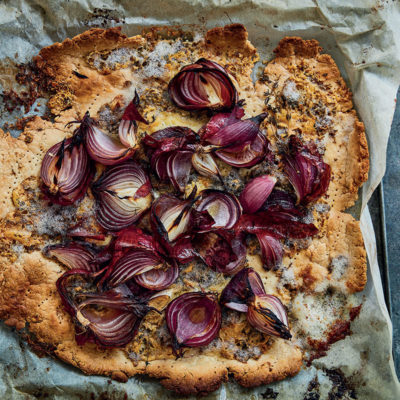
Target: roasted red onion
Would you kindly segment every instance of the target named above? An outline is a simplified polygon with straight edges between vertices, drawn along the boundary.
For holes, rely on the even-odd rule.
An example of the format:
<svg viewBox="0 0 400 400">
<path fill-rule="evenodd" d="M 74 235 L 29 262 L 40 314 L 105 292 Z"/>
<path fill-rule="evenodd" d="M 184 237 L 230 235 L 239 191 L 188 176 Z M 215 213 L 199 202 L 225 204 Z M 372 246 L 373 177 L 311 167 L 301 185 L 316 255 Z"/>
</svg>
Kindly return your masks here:
<svg viewBox="0 0 400 400">
<path fill-rule="evenodd" d="M 121 163 L 131 157 L 136 149 L 126 147 L 117 140 L 106 134 L 97 126 L 94 120 L 90 117 L 88 111 L 82 120 L 79 129 L 82 133 L 85 139 L 86 148 L 91 158 L 96 161 L 104 165 L 113 165 Z"/>
<path fill-rule="evenodd" d="M 255 295 L 262 295 L 266 293 L 260 276 L 253 268 L 245 268 L 238 272 L 231 280 L 221 293 L 220 302 L 222 305 L 234 310 L 241 312 L 247 312 L 248 308 L 248 304 Z"/>
<path fill-rule="evenodd" d="M 174 241 L 186 233 L 190 228 L 191 222 L 192 206 L 193 202 L 189 200 L 185 201 L 180 200 L 173 196 L 167 195 L 161 195 L 153 204 L 151 210 L 151 222 L 153 230 L 159 237 L 168 243 Z"/>
<path fill-rule="evenodd" d="M 247 319 L 250 324 L 256 329 L 261 332 L 286 339 L 289 339 L 293 336 L 290 333 L 288 326 L 288 320 L 286 310 L 283 304 L 276 296 L 264 294 L 253 296 L 253 299 L 248 303 Z"/>
<path fill-rule="evenodd" d="M 204 176 L 209 177 L 219 177 L 221 181 L 220 173 L 217 165 L 213 157 L 210 153 L 206 153 L 198 151 L 198 152 L 193 153 L 192 158 L 192 164 L 198 173 Z"/>
<path fill-rule="evenodd" d="M 174 283 L 178 277 L 179 271 L 178 265 L 174 264 L 167 268 L 153 269 L 138 275 L 134 278 L 136 283 L 145 288 L 158 291 L 166 289 Z"/>
<path fill-rule="evenodd" d="M 240 108 L 236 107 L 231 113 L 224 113 L 214 116 L 200 131 L 201 139 L 202 143 L 213 145 L 224 150 L 224 152 L 231 153 L 237 153 L 242 151 L 254 141 L 259 133 L 259 127 L 262 121 L 266 118 L 268 114 L 264 113 L 254 117 L 244 120 L 237 117 L 243 114 L 239 112 Z"/>
<path fill-rule="evenodd" d="M 160 250 L 156 242 L 152 236 L 143 232 L 141 229 L 135 226 L 130 226 L 116 233 L 116 239 L 114 243 L 114 252 L 122 252 L 126 250 L 133 249 L 142 249 L 157 253 Z"/>
<path fill-rule="evenodd" d="M 83 240 L 87 239 L 103 241 L 106 237 L 104 233 L 99 232 L 95 232 L 86 227 L 81 223 L 79 223 L 68 230 L 67 235 L 69 237 L 83 239 Z"/>
<path fill-rule="evenodd" d="M 246 247 L 241 234 L 236 235 L 227 231 L 221 230 L 199 234 L 194 237 L 193 243 L 197 253 L 204 262 L 206 264 L 212 268 L 226 275 L 233 275 L 243 268 L 246 260 Z"/>
<path fill-rule="evenodd" d="M 202 190 L 200 199 L 195 208 L 197 212 L 195 225 L 199 232 L 203 232 L 220 229 L 232 229 L 241 216 L 242 210 L 240 203 L 234 195 L 219 190 L 207 189 L 203 191 Z"/>
<path fill-rule="evenodd" d="M 261 232 L 256 235 L 260 244 L 262 255 L 263 264 L 265 269 L 276 269 L 282 261 L 283 254 L 283 250 L 281 242 L 273 236 L 267 233 L 261 233 Z"/>
<path fill-rule="evenodd" d="M 152 270 L 166 267 L 164 260 L 158 255 L 150 251 L 137 249 L 132 249 L 119 258 L 107 272 L 103 280 L 106 285 L 110 287 L 115 287 L 124 283 L 136 276 Z"/>
<path fill-rule="evenodd" d="M 54 257 L 60 262 L 70 269 L 77 269 L 84 270 L 90 272 L 96 272 L 98 268 L 98 264 L 95 262 L 95 252 L 87 246 L 80 245 L 75 243 L 71 243 L 66 245 L 52 245 L 48 246 L 43 249 L 43 253 L 48 257 Z"/>
<path fill-rule="evenodd" d="M 175 105 L 185 110 L 192 111 L 208 109 L 214 110 L 231 109 L 235 104 L 237 100 L 237 93 L 232 81 L 224 68 L 215 62 L 201 58 L 196 63 L 183 67 L 180 71 L 169 83 L 168 90 L 170 96 Z"/>
<path fill-rule="evenodd" d="M 83 138 L 80 132 L 75 132 L 74 136 L 56 144 L 47 151 L 43 159 L 41 167 L 40 174 L 43 184 L 41 188 L 46 197 L 54 203 L 62 205 L 70 205 L 81 199 L 85 194 L 88 186 L 93 176 L 93 170 L 83 142 Z"/>
<path fill-rule="evenodd" d="M 233 153 L 222 150 L 216 151 L 216 155 L 222 160 L 226 163 L 234 167 L 240 168 L 253 166 L 262 161 L 267 157 L 272 154 L 269 148 L 269 143 L 263 134 L 259 132 L 258 134 L 252 143 L 245 146 L 243 150 Z"/>
<path fill-rule="evenodd" d="M 192 165 L 192 158 L 193 152 L 189 151 L 175 151 L 170 154 L 166 160 L 166 171 L 169 178 L 175 189 L 184 193 L 186 185 L 188 181 Z"/>
<path fill-rule="evenodd" d="M 133 100 L 129 104 L 125 110 L 120 123 L 119 128 L 119 138 L 122 144 L 128 148 L 134 149 L 137 145 L 137 140 L 136 136 L 137 128 L 137 121 L 142 123 L 149 124 L 142 116 L 137 109 L 137 107 L 139 104 L 139 96 L 135 90 L 135 96 Z"/>
<path fill-rule="evenodd" d="M 221 311 L 215 295 L 210 293 L 196 292 L 190 292 L 182 295 L 172 301 L 168 306 L 165 313 L 167 325 L 172 338 L 173 348 L 178 355 L 182 355 L 182 347 L 198 347 L 207 345 L 218 335 L 221 324 Z"/>
<path fill-rule="evenodd" d="M 326 193 L 330 182 L 331 170 L 330 166 L 323 161 L 314 145 L 304 146 L 298 137 L 292 135 L 289 140 L 288 153 L 283 155 L 284 167 L 286 173 L 295 190 L 297 197 L 297 203 L 306 205 L 317 200 Z"/>
<path fill-rule="evenodd" d="M 127 227 L 138 220 L 142 213 L 150 207 L 152 199 L 150 182 L 148 177 L 144 171 L 139 165 L 132 161 L 128 161 L 123 164 L 111 167 L 104 172 L 101 176 L 92 186 L 93 193 L 96 198 L 96 216 L 97 220 L 102 227 L 108 230 L 119 230 Z"/>
<path fill-rule="evenodd" d="M 295 199 L 292 195 L 287 192 L 278 189 L 274 189 L 271 193 L 267 200 L 263 205 L 261 210 L 266 211 L 272 212 L 277 211 L 281 211 L 288 212 L 294 215 L 300 216 L 304 215 L 301 209 L 297 208 L 295 203 Z"/>
<path fill-rule="evenodd" d="M 276 178 L 270 175 L 264 175 L 255 178 L 248 182 L 243 190 L 240 195 L 239 199 L 241 204 L 243 208 L 243 212 L 250 214 L 255 212 L 259 210 L 265 202 L 272 191 L 276 182 Z"/>
</svg>

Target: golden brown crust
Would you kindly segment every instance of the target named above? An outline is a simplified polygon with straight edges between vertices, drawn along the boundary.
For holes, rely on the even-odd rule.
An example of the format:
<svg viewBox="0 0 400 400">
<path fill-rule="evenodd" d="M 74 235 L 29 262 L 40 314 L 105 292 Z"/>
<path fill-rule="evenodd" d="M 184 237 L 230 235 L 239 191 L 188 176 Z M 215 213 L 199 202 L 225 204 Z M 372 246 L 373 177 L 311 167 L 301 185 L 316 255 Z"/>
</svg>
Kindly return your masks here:
<svg viewBox="0 0 400 400">
<path fill-rule="evenodd" d="M 63 309 L 54 283 L 64 270 L 60 265 L 43 257 L 40 251 L 45 239 L 24 225 L 16 209 L 21 184 L 28 179 L 35 180 L 39 173 L 41 160 L 47 148 L 71 134 L 72 129 L 65 129 L 65 122 L 79 118 L 88 109 L 95 116 L 104 105 L 113 104 L 118 108 L 129 100 L 136 84 L 135 67 L 128 62 L 97 70 L 90 62 L 90 55 L 122 48 L 136 49 L 143 46 L 150 52 L 157 44 L 156 33 L 128 38 L 117 27 L 108 30 L 94 29 L 43 49 L 35 60 L 37 67 L 46 79 L 53 94 L 48 105 L 58 116 L 53 124 L 38 117 L 28 124 L 20 140 L 0 132 L 0 175 L 6 189 L 0 193 L 1 212 L 0 217 L 1 254 L 0 263 L 0 317 L 9 325 L 21 329 L 26 326 L 33 341 L 50 353 L 90 374 L 102 374 L 123 381 L 137 373 L 159 378 L 164 386 L 184 395 L 205 394 L 216 389 L 231 376 L 243 386 L 250 387 L 268 383 L 296 374 L 302 366 L 302 352 L 294 343 L 278 339 L 272 340 L 266 351 L 257 359 L 251 358 L 246 362 L 225 358 L 211 351 L 202 355 L 191 349 L 184 358 L 177 360 L 167 353 L 148 362 L 131 360 L 129 348 L 104 350 L 91 343 L 81 347 L 75 343 L 73 322 Z M 323 92 L 294 74 L 300 64 L 309 69 L 311 75 L 328 87 L 327 93 L 336 92 L 338 109 L 335 115 L 335 134 L 328 138 L 324 159 L 332 165 L 334 179 L 330 186 L 326 201 L 332 208 L 326 220 L 321 220 L 321 236 L 312 240 L 311 245 L 283 263 L 296 261 L 296 274 L 302 290 L 314 292 L 320 282 L 329 281 L 347 294 L 363 289 L 366 277 L 365 252 L 358 223 L 351 216 L 340 212 L 355 201 L 358 189 L 367 178 L 368 166 L 368 151 L 363 126 L 352 109 L 351 96 L 330 56 L 320 54 L 319 42 L 285 37 L 276 50 L 276 59 L 267 65 L 266 73 L 278 82 L 277 90 L 283 91 L 286 80 L 293 77 L 311 102 L 322 100 L 329 102 Z M 213 29 L 207 32 L 205 39 L 187 50 L 179 50 L 178 61 L 169 59 L 163 72 L 151 82 L 152 88 L 145 90 L 142 97 L 147 115 L 156 119 L 149 127 L 150 132 L 177 121 L 195 127 L 201 126 L 202 120 L 191 120 L 188 114 L 173 108 L 158 114 L 152 102 L 146 103 L 146 95 L 164 91 L 169 80 L 182 65 L 201 57 L 208 57 L 222 63 L 238 82 L 240 97 L 246 99 L 246 112 L 253 116 L 264 108 L 266 83 L 260 83 L 254 88 L 250 75 L 253 66 L 258 57 L 256 50 L 247 39 L 247 32 L 241 24 L 233 24 L 226 27 Z M 337 279 L 332 277 L 331 264 L 333 259 L 345 255 L 349 260 L 346 274 Z M 294 115 L 292 129 L 301 128 L 305 136 L 315 137 L 311 133 L 315 118 L 305 119 Z M 17 245 L 26 246 L 22 252 L 11 257 L 5 249 Z M 265 272 L 260 266 L 257 270 L 270 282 L 279 276 L 273 272 Z M 289 291 L 281 289 L 286 302 L 290 301 Z M 72 73 L 74 69 L 88 78 L 81 79 Z"/>
</svg>

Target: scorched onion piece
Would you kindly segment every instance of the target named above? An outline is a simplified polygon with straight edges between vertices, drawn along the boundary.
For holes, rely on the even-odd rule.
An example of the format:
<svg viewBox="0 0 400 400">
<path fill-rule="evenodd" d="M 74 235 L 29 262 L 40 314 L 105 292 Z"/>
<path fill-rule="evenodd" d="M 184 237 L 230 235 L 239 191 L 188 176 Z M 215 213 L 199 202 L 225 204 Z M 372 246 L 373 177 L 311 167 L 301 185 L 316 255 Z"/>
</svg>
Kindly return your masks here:
<svg viewBox="0 0 400 400">
<path fill-rule="evenodd" d="M 132 161 L 128 161 L 122 164 L 107 169 L 97 181 L 92 186 L 93 193 L 96 199 L 96 216 L 97 220 L 102 227 L 108 230 L 119 230 L 127 227 L 139 219 L 143 212 L 150 207 L 152 199 L 150 182 L 148 177 L 144 171 L 139 165 Z"/>
<path fill-rule="evenodd" d="M 219 229 L 232 229 L 241 216 L 242 208 L 236 196 L 219 190 L 207 189 L 202 191 L 200 200 L 196 205 L 196 211 L 201 214 L 196 219 L 196 226 L 199 232 L 204 232 Z"/>
<path fill-rule="evenodd" d="M 172 301 L 168 306 L 165 313 L 167 325 L 172 338 L 174 351 L 179 355 L 182 355 L 182 347 L 196 347 L 208 345 L 218 334 L 221 324 L 221 311 L 215 295 L 210 293 L 196 292 L 190 292 L 182 295 Z"/>
<path fill-rule="evenodd" d="M 109 268 L 103 280 L 106 285 L 110 287 L 115 287 L 124 283 L 138 275 L 154 269 L 162 268 L 165 264 L 163 260 L 156 254 L 147 250 L 133 249 L 128 252 L 118 259 L 113 266 Z"/>
<path fill-rule="evenodd" d="M 189 230 L 191 223 L 192 205 L 193 201 L 183 201 L 169 195 L 161 195 L 153 204 L 151 210 L 151 222 L 153 230 L 159 237 L 168 243 L 174 241 L 184 234 Z"/>
<path fill-rule="evenodd" d="M 285 307 L 279 299 L 272 295 L 263 294 L 259 295 L 256 295 L 248 305 L 247 320 L 256 329 L 261 332 L 286 339 L 290 339 L 292 336 L 290 333 L 288 326 L 288 320 Z"/>
<path fill-rule="evenodd" d="M 208 109 L 214 110 L 231 109 L 235 104 L 237 100 L 237 93 L 234 84 L 224 68 L 215 62 L 201 58 L 196 63 L 183 67 L 180 71 L 170 82 L 168 86 L 168 92 L 173 102 L 179 107 L 188 111 Z"/>
<path fill-rule="evenodd" d="M 41 188 L 44 194 L 54 203 L 62 205 L 70 205 L 74 203 L 85 195 L 87 188 L 93 176 L 93 169 L 86 151 L 81 134 L 77 131 L 73 137 L 66 139 L 54 145 L 46 152 L 41 165 L 40 175 L 43 182 Z"/>
<path fill-rule="evenodd" d="M 282 190 L 274 189 L 271 193 L 267 200 L 264 204 L 261 209 L 264 211 L 274 212 L 272 211 L 286 211 L 292 213 L 290 214 L 301 216 L 302 214 L 301 210 L 296 207 L 295 202 L 295 198 L 290 194 Z"/>
<path fill-rule="evenodd" d="M 157 291 L 166 289 L 174 283 L 178 277 L 179 271 L 178 265 L 174 264 L 169 267 L 165 269 L 164 268 L 154 269 L 136 276 L 134 278 L 137 284 L 148 289 Z"/>
<path fill-rule="evenodd" d="M 233 275 L 243 268 L 246 260 L 246 248 L 241 234 L 234 235 L 234 234 L 224 230 L 199 234 L 194 237 L 193 243 L 196 249 L 197 253 L 206 264 L 212 268 L 226 275 Z"/>
<path fill-rule="evenodd" d="M 202 175 L 208 177 L 220 177 L 220 173 L 217 165 L 212 155 L 208 153 L 198 152 L 194 152 L 192 158 L 192 164 L 196 171 Z"/>
<path fill-rule="evenodd" d="M 137 145 L 137 140 L 136 135 L 137 129 L 137 125 L 136 121 L 148 124 L 148 123 L 141 115 L 137 109 L 137 107 L 139 104 L 139 96 L 135 90 L 135 96 L 133 100 L 129 104 L 126 108 L 122 117 L 119 127 L 119 139 L 123 145 L 129 148 L 135 148 Z"/>
<path fill-rule="evenodd" d="M 243 208 L 243 212 L 251 214 L 259 210 L 265 202 L 270 194 L 277 180 L 276 178 L 270 175 L 264 175 L 255 178 L 248 182 L 243 190 L 240 195 L 239 199 L 241 204 Z"/>
<path fill-rule="evenodd" d="M 104 133 L 96 124 L 94 120 L 90 117 L 88 112 L 87 112 L 81 122 L 81 126 L 77 129 L 81 132 L 85 139 L 86 148 L 89 155 L 92 159 L 104 165 L 114 165 L 122 162 L 131 157 L 135 150 L 131 148 L 127 148 L 118 141 Z"/>
<path fill-rule="evenodd" d="M 218 157 L 226 163 L 232 166 L 240 168 L 241 167 L 250 167 L 255 165 L 263 161 L 270 152 L 269 147 L 269 143 L 262 133 L 259 132 L 257 136 L 251 144 L 246 145 L 242 151 L 234 153 L 220 150 L 215 153 Z"/>
<path fill-rule="evenodd" d="M 101 241 L 105 240 L 106 235 L 100 232 L 95 232 L 91 231 L 80 223 L 68 230 L 67 235 L 68 237 L 85 239 L 97 240 Z"/>
<path fill-rule="evenodd" d="M 318 152 L 316 148 L 312 148 L 310 144 L 308 147 L 303 145 L 299 138 L 291 136 L 289 140 L 288 153 L 283 155 L 284 169 L 289 179 L 295 190 L 297 197 L 297 203 L 305 205 L 317 200 L 327 191 L 329 185 L 331 173 L 331 169 L 329 165 L 322 161 L 322 157 Z"/>
<path fill-rule="evenodd" d="M 221 293 L 220 300 L 221 304 L 231 309 L 241 312 L 247 312 L 248 308 L 248 304 L 255 295 L 262 295 L 266 293 L 261 278 L 257 272 L 251 268 L 245 268 L 238 272 L 231 280 Z"/>
<path fill-rule="evenodd" d="M 114 243 L 114 251 L 117 252 L 124 251 L 130 249 L 142 249 L 151 251 L 156 253 L 159 249 L 154 238 L 150 235 L 145 233 L 139 228 L 135 226 L 131 226 L 116 233 L 116 239 Z"/>
<path fill-rule="evenodd" d="M 43 251 L 44 255 L 48 257 L 54 257 L 63 264 L 70 269 L 76 269 L 85 270 L 89 272 L 95 272 L 98 270 L 98 266 L 95 261 L 95 255 L 94 251 L 87 247 L 74 243 L 71 243 L 67 245 L 51 245 L 44 248 Z"/>
<path fill-rule="evenodd" d="M 281 242 L 273 236 L 267 233 L 261 233 L 261 232 L 256 235 L 258 240 L 260 244 L 262 255 L 263 264 L 264 268 L 269 270 L 272 269 L 276 269 L 282 261 L 283 254 L 283 250 Z"/>
</svg>

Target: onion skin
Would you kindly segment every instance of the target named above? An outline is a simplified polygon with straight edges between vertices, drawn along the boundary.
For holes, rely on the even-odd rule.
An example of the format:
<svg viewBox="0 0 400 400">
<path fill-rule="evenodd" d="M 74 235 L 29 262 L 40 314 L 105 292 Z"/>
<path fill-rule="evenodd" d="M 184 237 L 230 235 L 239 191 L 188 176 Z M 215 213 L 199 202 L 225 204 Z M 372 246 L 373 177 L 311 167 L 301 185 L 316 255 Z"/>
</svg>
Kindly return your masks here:
<svg viewBox="0 0 400 400">
<path fill-rule="evenodd" d="M 248 305 L 247 318 L 248 322 L 257 330 L 266 334 L 279 337 L 285 339 L 289 339 L 293 336 L 290 333 L 288 326 L 288 320 L 286 310 L 281 301 L 275 296 L 264 294 L 260 295 L 254 296 Z"/>
<path fill-rule="evenodd" d="M 123 229 L 137 221 L 146 210 L 150 207 L 152 199 L 150 182 L 148 176 L 140 166 L 132 161 L 128 161 L 122 164 L 108 168 L 92 186 L 92 190 L 96 200 L 96 218 L 99 224 L 106 230 L 115 231 Z"/>
<path fill-rule="evenodd" d="M 190 292 L 182 295 L 170 302 L 165 312 L 167 326 L 172 338 L 173 345 L 173 349 L 177 356 L 182 356 L 182 347 L 198 347 L 208 345 L 211 341 L 217 337 L 221 326 L 221 311 L 215 295 L 210 293 L 196 292 Z"/>
<path fill-rule="evenodd" d="M 79 131 L 76 131 L 73 137 L 66 139 L 54 145 L 46 152 L 41 165 L 40 175 L 43 183 L 41 189 L 45 196 L 53 203 L 63 205 L 71 205 L 83 198 L 92 179 L 94 171 L 84 146 L 83 139 Z"/>
<path fill-rule="evenodd" d="M 188 111 L 196 111 L 208 109 L 214 111 L 233 108 L 237 100 L 237 94 L 236 89 L 231 79 L 223 67 L 215 62 L 201 58 L 193 64 L 183 67 L 180 71 L 170 82 L 168 86 L 169 95 L 174 104 L 178 107 Z"/>
<path fill-rule="evenodd" d="M 306 205 L 317 200 L 326 193 L 329 185 L 331 174 L 331 169 L 329 165 L 322 161 L 322 157 L 318 152 L 315 145 L 304 146 L 300 139 L 295 136 L 291 136 L 289 140 L 288 152 L 283 155 L 284 169 L 291 183 L 295 190 L 298 204 Z"/>
<path fill-rule="evenodd" d="M 277 180 L 276 178 L 270 175 L 264 175 L 255 178 L 248 182 L 240 195 L 239 199 L 243 209 L 243 212 L 250 214 L 255 212 L 259 210 L 263 205 L 269 196 L 273 189 Z"/>
<path fill-rule="evenodd" d="M 248 307 L 248 303 L 252 300 L 255 295 L 261 295 L 266 293 L 260 276 L 253 268 L 245 268 L 235 274 L 222 292 L 220 298 L 220 304 L 234 310 L 241 312 L 247 312 Z"/>
</svg>

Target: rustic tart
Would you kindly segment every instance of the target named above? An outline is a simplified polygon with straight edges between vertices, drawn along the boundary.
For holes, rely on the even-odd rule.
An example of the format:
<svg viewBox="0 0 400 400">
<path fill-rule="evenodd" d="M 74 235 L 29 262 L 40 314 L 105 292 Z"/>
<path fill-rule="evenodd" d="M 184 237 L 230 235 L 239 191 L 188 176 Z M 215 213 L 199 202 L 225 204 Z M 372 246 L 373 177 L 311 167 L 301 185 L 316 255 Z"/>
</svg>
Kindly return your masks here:
<svg viewBox="0 0 400 400">
<path fill-rule="evenodd" d="M 153 29 L 135 37 L 127 37 L 117 28 L 92 30 L 42 49 L 24 75 L 48 93 L 48 115 L 31 119 L 18 139 L 2 131 L 0 138 L 0 317 L 23 334 L 33 346 L 81 369 L 84 373 L 106 375 L 123 382 L 135 374 L 156 377 L 167 388 L 185 395 L 209 393 L 231 378 L 248 388 L 296 375 L 304 364 L 324 355 L 330 344 L 346 336 L 361 307 L 354 293 L 363 290 L 366 282 L 366 255 L 358 221 L 345 211 L 357 201 L 359 187 L 367 180 L 369 164 L 364 126 L 353 108 L 351 94 L 331 56 L 322 53 L 318 41 L 283 37 L 255 84 L 250 76 L 259 57 L 242 24 L 213 28 L 203 36 L 172 29 Z"/>
</svg>

